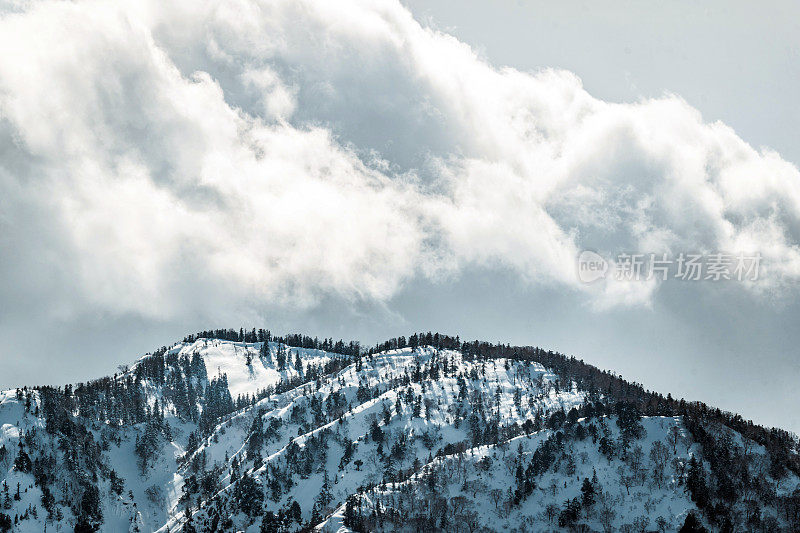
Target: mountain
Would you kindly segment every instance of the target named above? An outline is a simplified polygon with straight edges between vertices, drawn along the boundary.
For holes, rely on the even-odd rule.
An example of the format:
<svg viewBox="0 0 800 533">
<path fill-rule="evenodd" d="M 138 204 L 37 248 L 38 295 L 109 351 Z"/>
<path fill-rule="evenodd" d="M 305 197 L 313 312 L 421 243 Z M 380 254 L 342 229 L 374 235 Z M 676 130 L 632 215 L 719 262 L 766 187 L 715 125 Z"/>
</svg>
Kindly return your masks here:
<svg viewBox="0 0 800 533">
<path fill-rule="evenodd" d="M 795 436 L 783 430 L 764 428 L 706 405 L 662 396 L 576 359 L 538 348 L 470 342 L 432 333 L 396 338 L 366 350 L 357 344 L 297 335 L 274 338 L 268 331 L 216 330 L 195 335 L 146 355 L 113 376 L 65 387 L 24 387 L 0 393 L 0 531 L 189 531 L 455 531 L 800 531 L 800 446 Z"/>
</svg>

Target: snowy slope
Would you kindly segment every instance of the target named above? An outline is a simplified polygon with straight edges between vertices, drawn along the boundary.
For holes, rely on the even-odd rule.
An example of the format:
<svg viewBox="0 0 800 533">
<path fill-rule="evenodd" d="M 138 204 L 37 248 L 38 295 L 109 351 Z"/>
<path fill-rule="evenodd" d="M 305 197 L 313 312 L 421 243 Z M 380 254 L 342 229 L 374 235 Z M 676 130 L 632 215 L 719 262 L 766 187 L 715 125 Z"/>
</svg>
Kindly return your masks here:
<svg viewBox="0 0 800 533">
<path fill-rule="evenodd" d="M 230 392 L 233 398 L 248 394 L 252 395 L 270 385 L 274 386 L 283 380 L 300 376 L 303 370 L 295 367 L 296 356 L 300 356 L 304 365 L 324 365 L 332 357 L 324 351 L 284 346 L 287 354 L 287 364 L 284 370 L 278 370 L 277 355 L 279 344 L 270 341 L 268 355 L 265 359 L 259 355 L 263 343 L 253 343 L 235 342 L 216 339 L 200 339 L 191 343 L 178 343 L 169 349 L 168 354 L 190 357 L 197 353 L 202 357 L 208 376 L 213 377 L 226 374 Z"/>
<path fill-rule="evenodd" d="M 710 494 L 731 495 L 723 485 L 730 481 L 734 495 L 725 509 L 741 530 L 794 528 L 788 515 L 800 477 L 777 464 L 774 452 L 710 418 L 657 414 L 641 415 L 530 360 L 467 357 L 463 352 L 426 346 L 407 347 L 356 357 L 271 342 L 239 342 L 205 338 L 176 344 L 142 358 L 116 377 L 65 389 L 23 389 L 0 392 L 0 513 L 10 516 L 15 531 L 73 530 L 126 531 L 291 531 L 312 527 L 323 531 L 378 530 L 507 531 L 592 530 L 596 531 L 677 530 L 691 513 L 708 526 L 722 524 L 721 515 L 697 497 L 698 477 Z"/>
</svg>

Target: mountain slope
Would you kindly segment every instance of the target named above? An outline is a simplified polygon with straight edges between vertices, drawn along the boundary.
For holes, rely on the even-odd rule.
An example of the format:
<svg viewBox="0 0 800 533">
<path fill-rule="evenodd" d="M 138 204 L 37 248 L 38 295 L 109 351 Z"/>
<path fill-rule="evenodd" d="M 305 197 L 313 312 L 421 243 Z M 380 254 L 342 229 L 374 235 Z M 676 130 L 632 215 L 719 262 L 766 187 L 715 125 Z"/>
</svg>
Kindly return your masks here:
<svg viewBox="0 0 800 533">
<path fill-rule="evenodd" d="M 686 523 L 718 530 L 797 530 L 800 525 L 800 484 L 797 440 L 785 431 L 767 430 L 704 405 L 665 398 L 571 358 L 533 348 L 461 342 L 449 337 L 428 334 L 394 339 L 365 352 L 357 345 L 298 336 L 273 339 L 269 333 L 224 330 L 199 334 L 145 356 L 115 376 L 64 388 L 22 388 L 0 395 L 0 512 L 9 517 L 13 531 L 293 531 L 314 528 L 326 531 L 537 531 L 560 530 L 630 531 L 677 530 Z"/>
</svg>

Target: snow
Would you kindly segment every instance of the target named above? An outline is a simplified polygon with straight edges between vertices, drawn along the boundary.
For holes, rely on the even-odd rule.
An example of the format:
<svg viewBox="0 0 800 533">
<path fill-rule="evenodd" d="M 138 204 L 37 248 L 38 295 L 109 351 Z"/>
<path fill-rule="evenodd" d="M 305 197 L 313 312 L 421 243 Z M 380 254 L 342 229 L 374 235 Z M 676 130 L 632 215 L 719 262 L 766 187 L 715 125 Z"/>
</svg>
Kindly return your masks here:
<svg viewBox="0 0 800 533">
<path fill-rule="evenodd" d="M 2 425 L 2 428 L 0 428 L 0 444 L 4 444 L 13 440 L 17 440 L 19 437 L 19 429 L 11 424 L 7 423 Z"/>
<path fill-rule="evenodd" d="M 460 352 L 424 347 L 393 350 L 369 357 L 329 375 L 264 398 L 221 419 L 190 458 L 203 452 L 210 469 L 218 466 L 218 490 L 210 500 L 223 501 L 233 493 L 230 471 L 235 460 L 259 482 L 267 482 L 271 470 L 285 468 L 290 442 L 303 450 L 320 435 L 327 435 L 327 454 L 307 476 L 294 475 L 290 493 L 282 493 L 278 501 L 266 500 L 267 508 L 275 511 L 293 501 L 300 503 L 303 520 L 308 520 L 327 470 L 333 498 L 316 530 L 343 532 L 345 498 L 366 486 L 365 502 L 401 496 L 405 486 L 417 494 L 424 490 L 424 473 L 436 468 L 447 474 L 441 494 L 449 499 L 465 494 L 481 522 L 501 531 L 522 527 L 539 532 L 555 528 L 541 512 L 550 503 L 562 507 L 566 499 L 579 497 L 582 480 L 596 475 L 616 511 L 615 527 L 647 515 L 650 529 L 661 516 L 676 530 L 694 505 L 673 475 L 660 487 L 640 482 L 626 490 L 620 483 L 619 467 L 628 468 L 620 458 L 606 459 L 591 438 L 567 442 L 567 455 L 575 460 L 575 471 L 568 475 L 562 461 L 536 479 L 537 487 L 518 507 L 501 513 L 489 495 L 497 489 L 506 493 L 516 482 L 509 460 L 519 453 L 529 461 L 537 447 L 554 433 L 550 430 L 518 435 L 497 444 L 472 446 L 466 421 L 454 425 L 457 411 L 478 397 L 488 417 L 497 417 L 502 425 L 521 424 L 537 415 L 580 406 L 587 399 L 586 393 L 564 382 L 542 365 L 497 359 L 485 361 L 466 360 Z M 197 430 L 196 424 L 176 418 L 168 392 L 153 382 L 144 382 L 148 405 L 164 405 L 172 440 L 162 439 L 155 463 L 141 472 L 133 449 L 143 427 L 111 427 L 87 421 L 96 437 L 105 432 L 114 436 L 102 458 L 125 482 L 122 496 L 114 495 L 103 477 L 98 482 L 104 514 L 103 531 L 175 531 L 183 525 L 186 507 L 180 500 L 191 473 L 184 458 L 190 433 Z M 304 375 L 309 366 L 321 366 L 339 356 L 321 351 L 286 347 L 286 367 L 278 370 L 278 344 L 270 342 L 267 357 L 260 357 L 262 344 L 202 339 L 173 345 L 168 354 L 202 357 L 209 380 L 225 374 L 232 398 L 255 396 L 266 388 Z M 0 463 L 0 475 L 14 490 L 20 482 L 21 499 L 13 504 L 17 515 L 30 506 L 39 506 L 39 518 L 23 520 L 15 531 L 69 530 L 74 518 L 65 504 L 61 524 L 45 523 L 40 492 L 30 475 L 15 471 L 11 457 Z M 27 411 L 13 390 L 0 392 L 0 444 L 14 451 L 22 435 L 36 427 L 50 449 L 58 450 L 58 443 L 43 430 L 44 420 Z M 634 443 L 647 455 L 654 442 L 666 440 L 671 427 L 679 427 L 683 442 L 670 458 L 684 461 L 703 452 L 691 440 L 679 417 L 651 417 L 641 420 L 647 434 Z M 369 436 L 373 422 L 377 422 L 389 444 L 408 437 L 407 451 L 392 466 L 406 471 L 421 465 L 407 480 L 377 489 L 385 473 L 388 450 L 379 455 L 378 446 Z M 266 428 L 274 421 L 279 429 L 270 432 L 260 451 L 263 463 L 255 464 L 246 452 L 251 426 L 258 416 Z M 342 413 L 318 423 L 310 421 L 310 410 L 316 399 L 328 408 L 332 397 L 343 397 Z M 404 380 L 415 368 L 447 360 L 453 371 L 436 379 Z M 613 416 L 578 421 L 605 427 L 613 440 L 620 436 Z M 258 522 L 241 513 L 232 517 L 236 531 L 258 531 Z M 192 507 L 194 522 L 203 520 L 209 501 Z M 420 400 L 421 412 L 417 417 L 406 397 L 409 391 Z M 377 387 L 374 398 L 357 398 L 359 387 Z M 355 446 L 352 460 L 340 466 L 345 444 Z M 800 481 L 792 475 L 778 489 L 783 494 Z M 466 452 L 443 454 L 447 444 L 466 446 Z M 722 427 L 714 430 L 730 432 L 734 443 L 745 444 L 744 437 Z M 761 446 L 751 445 L 748 452 L 757 456 L 767 453 Z M 593 530 L 602 529 L 596 516 L 586 521 Z M 426 446 L 425 435 L 435 435 L 434 443 Z M 303 365 L 294 366 L 298 355 Z"/>
<path fill-rule="evenodd" d="M 278 384 L 281 380 L 298 376 L 302 370 L 294 367 L 295 356 L 299 355 L 304 364 L 320 365 L 330 360 L 330 355 L 320 350 L 287 347 L 287 362 L 285 370 L 279 371 L 277 360 L 278 343 L 269 342 L 269 357 L 264 360 L 259 355 L 262 343 L 249 343 L 226 341 L 215 339 L 200 339 L 190 344 L 182 343 L 177 351 L 181 355 L 191 356 L 196 353 L 201 355 L 205 364 L 209 379 L 215 378 L 224 374 L 227 378 L 229 391 L 234 399 L 242 395 L 253 395 L 268 386 Z M 247 364 L 248 354 L 251 362 Z"/>
</svg>

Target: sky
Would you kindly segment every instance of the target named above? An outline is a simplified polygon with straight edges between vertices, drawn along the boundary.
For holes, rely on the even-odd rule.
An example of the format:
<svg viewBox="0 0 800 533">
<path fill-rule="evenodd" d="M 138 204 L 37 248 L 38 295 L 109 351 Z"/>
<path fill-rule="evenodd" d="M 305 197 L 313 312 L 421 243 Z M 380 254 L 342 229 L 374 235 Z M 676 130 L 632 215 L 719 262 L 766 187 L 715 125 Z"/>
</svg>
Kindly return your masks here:
<svg viewBox="0 0 800 533">
<path fill-rule="evenodd" d="M 800 16 L 793 3 L 665 2 L 352 2 L 237 0 L 226 2 L 9 1 L 0 4 L 0 73 L 0 387 L 76 381 L 105 375 L 142 354 L 202 329 L 243 326 L 373 342 L 418 330 L 560 350 L 664 393 L 707 402 L 759 422 L 800 432 L 800 303 L 800 153 L 794 133 L 800 114 Z M 621 254 L 698 254 L 706 263 L 717 252 L 760 258 L 757 279 L 619 278 L 625 267 Z M 579 274 L 578 255 L 588 249 L 606 261 L 607 275 L 588 284 Z"/>
</svg>

